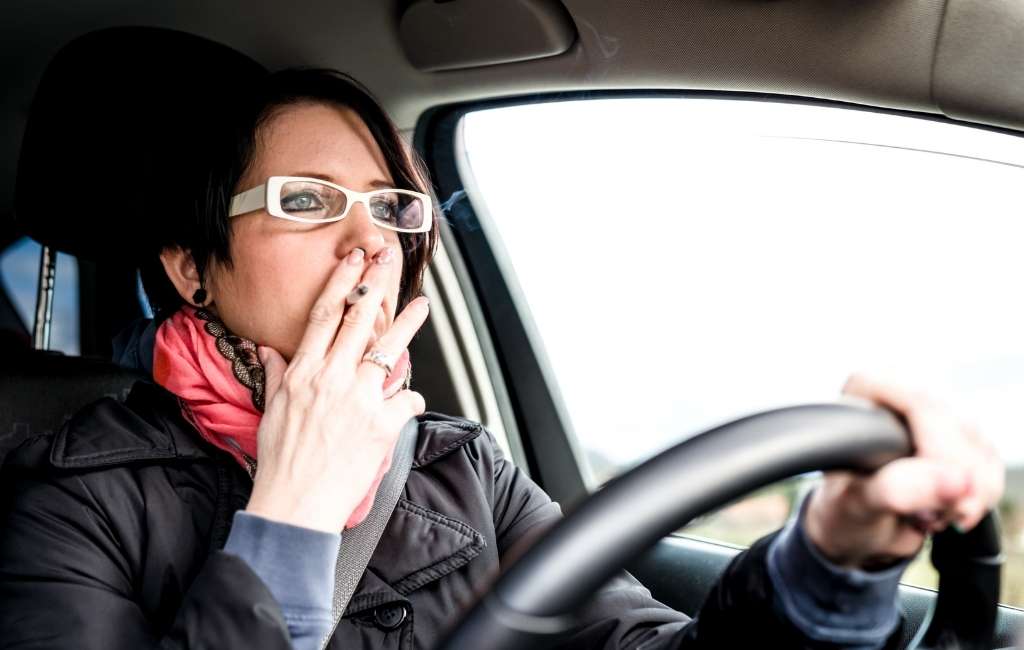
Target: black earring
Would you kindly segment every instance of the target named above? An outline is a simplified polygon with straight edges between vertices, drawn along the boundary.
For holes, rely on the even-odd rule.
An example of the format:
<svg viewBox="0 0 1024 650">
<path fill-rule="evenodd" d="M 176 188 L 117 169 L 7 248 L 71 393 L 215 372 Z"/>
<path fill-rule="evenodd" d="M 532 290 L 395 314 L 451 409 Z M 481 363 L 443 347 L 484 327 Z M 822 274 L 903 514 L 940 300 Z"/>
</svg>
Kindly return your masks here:
<svg viewBox="0 0 1024 650">
<path fill-rule="evenodd" d="M 205 289 L 201 287 L 195 291 L 192 297 L 194 303 L 200 306 L 203 306 L 207 299 L 207 293 Z"/>
</svg>

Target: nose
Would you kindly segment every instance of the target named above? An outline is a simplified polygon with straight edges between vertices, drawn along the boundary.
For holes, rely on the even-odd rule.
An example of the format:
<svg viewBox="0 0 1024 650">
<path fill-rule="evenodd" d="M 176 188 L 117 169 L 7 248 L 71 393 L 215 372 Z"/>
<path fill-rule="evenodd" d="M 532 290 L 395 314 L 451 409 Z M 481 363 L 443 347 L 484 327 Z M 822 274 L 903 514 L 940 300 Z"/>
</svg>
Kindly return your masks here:
<svg viewBox="0 0 1024 650">
<path fill-rule="evenodd" d="M 377 226 L 370 218 L 367 206 L 361 202 L 357 202 L 349 208 L 349 213 L 340 221 L 335 224 L 341 232 L 338 244 L 338 258 L 342 258 L 355 248 L 362 248 L 369 260 L 375 255 L 389 243 L 386 238 L 384 229 Z"/>
</svg>

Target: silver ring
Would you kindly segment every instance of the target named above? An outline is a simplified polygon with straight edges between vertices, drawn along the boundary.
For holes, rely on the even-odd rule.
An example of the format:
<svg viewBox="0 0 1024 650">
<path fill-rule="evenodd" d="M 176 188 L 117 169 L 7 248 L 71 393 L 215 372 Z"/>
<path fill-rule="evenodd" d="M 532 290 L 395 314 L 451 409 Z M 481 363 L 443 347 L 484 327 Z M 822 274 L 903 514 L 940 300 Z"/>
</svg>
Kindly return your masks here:
<svg viewBox="0 0 1024 650">
<path fill-rule="evenodd" d="M 385 370 L 388 376 L 393 372 L 393 367 L 392 356 L 378 350 L 371 350 L 362 357 L 362 361 L 371 363 Z"/>
</svg>

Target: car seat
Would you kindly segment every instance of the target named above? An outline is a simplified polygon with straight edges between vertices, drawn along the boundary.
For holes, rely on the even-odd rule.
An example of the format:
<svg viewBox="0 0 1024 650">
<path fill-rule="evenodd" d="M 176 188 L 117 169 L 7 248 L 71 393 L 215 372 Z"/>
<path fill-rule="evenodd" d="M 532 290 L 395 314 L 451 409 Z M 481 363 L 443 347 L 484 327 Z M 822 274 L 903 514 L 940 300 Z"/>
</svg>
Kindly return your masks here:
<svg viewBox="0 0 1024 650">
<path fill-rule="evenodd" d="M 230 48 L 196 36 L 171 30 L 145 27 L 117 27 L 87 34 L 66 45 L 51 61 L 36 92 L 23 139 L 16 186 L 14 228 L 54 250 L 71 254 L 102 269 L 127 269 L 134 273 L 139 243 L 147 240 L 146 205 L 166 192 L 175 172 L 167 163 L 182 157 L 165 155 L 170 147 L 202 146 L 201 133 L 224 114 L 233 97 L 266 72 L 259 64 Z M 150 379 L 138 370 L 122 368 L 106 360 L 66 356 L 40 349 L 9 353 L 0 367 L 0 461 L 9 450 L 29 437 L 55 432 L 79 408 L 103 396 L 124 397 L 135 381 Z M 94 296 L 81 295 L 81 300 L 98 300 L 103 314 L 127 305 L 141 313 L 133 276 L 130 282 L 104 283 Z M 83 315 L 98 311 L 82 308 Z"/>
</svg>

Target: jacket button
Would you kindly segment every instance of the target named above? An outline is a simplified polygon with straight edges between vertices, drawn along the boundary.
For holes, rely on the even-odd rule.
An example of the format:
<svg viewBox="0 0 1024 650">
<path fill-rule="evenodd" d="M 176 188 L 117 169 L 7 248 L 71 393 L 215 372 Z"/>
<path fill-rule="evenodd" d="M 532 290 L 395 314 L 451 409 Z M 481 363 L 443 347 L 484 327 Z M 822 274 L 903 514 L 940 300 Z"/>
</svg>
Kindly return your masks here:
<svg viewBox="0 0 1024 650">
<path fill-rule="evenodd" d="M 406 618 L 407 614 L 406 608 L 402 605 L 390 605 L 376 608 L 374 614 L 375 621 L 378 627 L 384 630 L 394 630 L 403 624 Z"/>
</svg>

